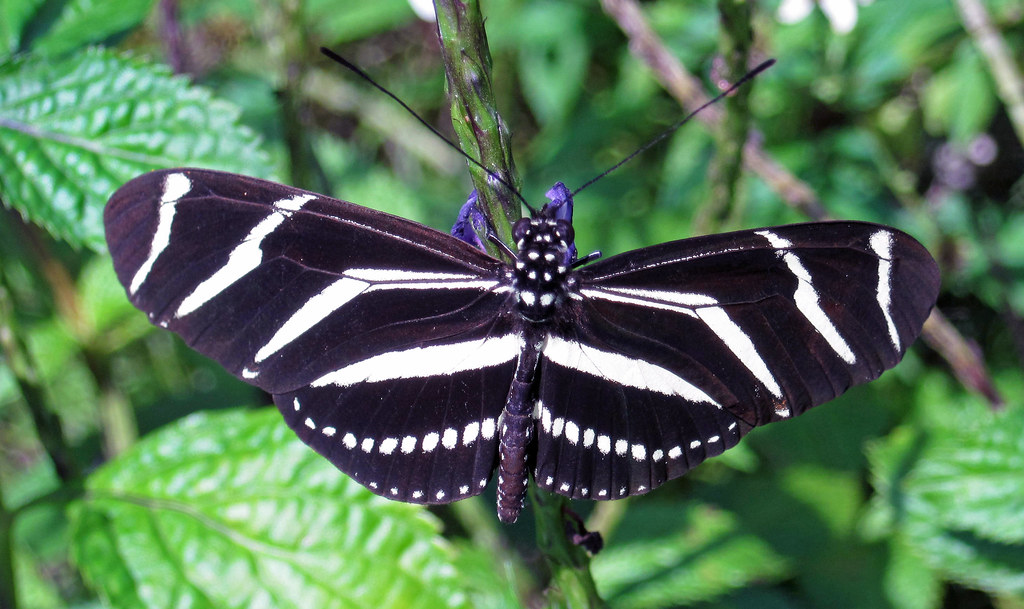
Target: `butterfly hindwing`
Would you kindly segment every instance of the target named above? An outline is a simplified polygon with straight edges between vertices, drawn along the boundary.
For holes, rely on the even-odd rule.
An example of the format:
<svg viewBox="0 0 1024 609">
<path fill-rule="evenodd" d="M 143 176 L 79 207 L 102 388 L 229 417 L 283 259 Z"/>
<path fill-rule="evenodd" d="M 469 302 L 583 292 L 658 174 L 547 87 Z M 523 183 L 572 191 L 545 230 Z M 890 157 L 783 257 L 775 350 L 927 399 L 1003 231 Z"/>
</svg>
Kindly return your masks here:
<svg viewBox="0 0 1024 609">
<path fill-rule="evenodd" d="M 696 396 L 696 387 L 674 382 L 667 375 L 667 369 L 652 363 L 628 362 L 597 340 L 595 333 L 576 333 L 568 343 L 583 347 L 562 347 L 557 354 L 549 349 L 541 363 L 542 384 L 539 404 L 535 480 L 542 488 L 575 498 L 592 499 L 614 499 L 647 492 L 668 480 L 679 476 L 698 463 L 731 447 L 747 429 L 735 416 Z"/>
<path fill-rule="evenodd" d="M 483 490 L 495 467 L 497 448 L 497 427 L 513 367 L 510 363 L 482 368 L 429 376 L 371 382 L 367 381 L 341 386 L 330 383 L 273 396 L 288 423 L 304 442 L 372 491 L 392 499 L 415 503 L 445 503 L 477 494 Z"/>
</svg>

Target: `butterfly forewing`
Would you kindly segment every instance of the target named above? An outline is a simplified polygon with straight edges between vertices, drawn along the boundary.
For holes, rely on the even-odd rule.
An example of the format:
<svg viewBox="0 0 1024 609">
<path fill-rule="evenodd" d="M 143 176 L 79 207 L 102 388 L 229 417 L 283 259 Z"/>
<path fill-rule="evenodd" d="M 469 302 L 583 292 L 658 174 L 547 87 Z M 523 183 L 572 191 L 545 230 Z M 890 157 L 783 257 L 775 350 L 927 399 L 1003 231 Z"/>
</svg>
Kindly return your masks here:
<svg viewBox="0 0 1024 609">
<path fill-rule="evenodd" d="M 155 323 L 178 333 L 195 349 L 217 360 L 235 375 L 270 392 L 289 423 L 304 440 L 342 469 L 380 494 L 407 501 L 439 503 L 478 493 L 494 466 L 497 448 L 494 429 L 506 396 L 521 340 L 501 313 L 510 294 L 500 263 L 463 243 L 415 223 L 319 195 L 252 178 L 201 170 L 173 170 L 147 174 L 126 184 L 111 199 L 105 213 L 108 242 L 118 275 L 133 302 Z"/>
<path fill-rule="evenodd" d="M 888 227 L 863 223 L 835 222 L 759 229 L 666 243 L 603 260 L 580 269 L 580 291 L 565 310 L 572 319 L 544 349 L 536 478 L 539 485 L 569 496 L 599 498 L 643 493 L 731 446 L 751 427 L 795 416 L 881 374 L 897 363 L 918 333 L 935 300 L 939 284 L 938 270 L 927 251 L 911 238 Z"/>
</svg>

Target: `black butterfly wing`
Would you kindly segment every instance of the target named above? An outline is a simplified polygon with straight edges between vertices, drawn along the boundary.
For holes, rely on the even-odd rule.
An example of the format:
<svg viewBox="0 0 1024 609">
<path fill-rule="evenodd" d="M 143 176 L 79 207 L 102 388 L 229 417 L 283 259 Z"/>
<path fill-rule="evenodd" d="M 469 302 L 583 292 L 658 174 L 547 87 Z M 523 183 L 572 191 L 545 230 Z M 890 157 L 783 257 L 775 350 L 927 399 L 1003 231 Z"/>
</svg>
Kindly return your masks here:
<svg viewBox="0 0 1024 609">
<path fill-rule="evenodd" d="M 610 498 L 643 493 L 729 447 L 754 426 L 795 416 L 879 375 L 897 363 L 918 334 L 935 301 L 939 285 L 938 269 L 928 252 L 909 236 L 888 227 L 863 223 L 839 222 L 804 224 L 716 235 L 668 243 L 602 260 L 579 270 L 580 292 L 571 301 L 542 351 L 536 480 L 542 487 L 576 498 Z"/>
<path fill-rule="evenodd" d="M 320 195 L 261 180 L 205 170 L 181 169 L 149 173 L 127 183 L 112 196 L 104 213 L 108 243 L 116 271 L 132 302 L 156 324 L 178 333 L 190 346 L 223 364 L 233 374 L 270 392 L 287 421 L 305 442 L 376 493 L 411 502 L 443 502 L 478 493 L 493 469 L 498 446 L 494 429 L 508 390 L 521 342 L 504 315 L 510 291 L 501 263 L 458 240 L 415 223 Z"/>
</svg>

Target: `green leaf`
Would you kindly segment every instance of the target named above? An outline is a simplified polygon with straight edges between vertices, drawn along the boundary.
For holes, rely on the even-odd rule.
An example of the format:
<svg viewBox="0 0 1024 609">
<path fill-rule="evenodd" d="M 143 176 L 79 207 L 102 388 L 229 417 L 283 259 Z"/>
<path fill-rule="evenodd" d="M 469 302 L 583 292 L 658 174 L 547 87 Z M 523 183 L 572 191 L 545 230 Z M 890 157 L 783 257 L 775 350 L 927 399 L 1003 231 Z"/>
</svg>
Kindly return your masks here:
<svg viewBox="0 0 1024 609">
<path fill-rule="evenodd" d="M 933 609 L 941 606 L 943 587 L 941 580 L 912 546 L 907 543 L 902 536 L 895 539 L 891 547 L 890 559 L 884 575 L 884 585 L 887 598 L 893 607 L 904 609 Z"/>
<path fill-rule="evenodd" d="M 542 125 L 559 124 L 565 120 L 582 91 L 579 83 L 583 81 L 590 54 L 587 40 L 580 32 L 584 16 L 577 7 L 567 5 L 547 5 L 522 11 L 518 17 L 519 38 L 526 37 L 526 43 L 519 47 L 519 70 L 522 80 L 523 92 Z"/>
<path fill-rule="evenodd" d="M 897 3 L 872 3 L 860 8 L 857 28 L 852 35 L 856 37 L 856 46 L 850 59 L 858 72 L 857 89 L 864 88 L 868 91 L 844 91 L 844 97 L 855 96 L 863 102 L 876 103 L 886 95 L 883 86 L 906 77 L 914 67 L 942 48 L 942 43 L 962 28 L 952 4 L 943 0 L 905 0 Z"/>
<path fill-rule="evenodd" d="M 1015 409 L 965 429 L 950 429 L 934 439 L 908 479 L 906 489 L 922 507 L 922 513 L 928 511 L 950 530 L 970 531 L 984 538 L 1003 543 L 1024 544 L 1024 472 L 1024 412 Z"/>
<path fill-rule="evenodd" d="M 781 488 L 815 513 L 817 521 L 825 525 L 832 537 L 839 538 L 847 536 L 855 527 L 858 510 L 862 507 L 863 501 L 862 480 L 859 473 L 821 467 L 815 464 L 798 464 L 780 471 L 779 480 Z"/>
<path fill-rule="evenodd" d="M 90 259 L 83 268 L 77 282 L 80 301 L 80 313 L 85 319 L 85 324 L 92 332 L 99 333 L 110 342 L 106 333 L 126 319 L 142 324 L 143 320 L 138 319 L 136 310 L 125 296 L 125 290 L 118 280 L 108 257 L 97 256 Z"/>
<path fill-rule="evenodd" d="M 513 566 L 507 562 L 500 563 L 504 569 L 497 569 L 493 566 L 502 559 L 499 553 L 497 556 L 493 548 L 476 546 L 465 543 L 457 543 L 458 552 L 455 565 L 463 583 L 471 592 L 474 609 L 520 609 L 522 605 L 516 594 L 517 585 L 514 579 L 516 573 Z"/>
<path fill-rule="evenodd" d="M 111 193 L 130 178 L 154 168 L 191 165 L 264 175 L 271 174 L 266 155 L 260 150 L 258 138 L 248 129 L 237 124 L 238 112 L 234 107 L 212 98 L 206 90 L 189 85 L 186 79 L 171 76 L 167 68 L 100 50 L 90 50 L 66 59 L 21 58 L 0 67 L 0 196 L 5 204 L 70 244 L 103 250 L 102 208 Z"/>
<path fill-rule="evenodd" d="M 739 520 L 731 514 L 705 504 L 690 503 L 670 506 L 639 504 L 631 507 L 629 520 L 620 527 L 601 553 L 594 558 L 592 571 L 602 597 L 618 608 L 655 608 L 690 604 L 713 599 L 757 581 L 781 578 L 788 571 L 785 562 L 762 540 L 743 531 Z"/>
<path fill-rule="evenodd" d="M 869 502 L 869 508 L 861 523 L 862 534 L 869 541 L 880 541 L 893 535 L 898 527 L 904 514 L 903 507 L 905 502 L 902 487 L 902 481 L 920 454 L 924 439 L 908 427 L 899 427 L 882 440 L 877 440 L 869 443 L 867 453 L 870 468 L 872 485 L 876 492 Z"/>
<path fill-rule="evenodd" d="M 1014 215 L 1001 222 L 997 230 L 995 245 L 1002 263 L 1020 274 L 1024 267 L 1024 215 Z"/>
<path fill-rule="evenodd" d="M 76 504 L 69 509 L 73 523 L 72 542 L 75 559 L 83 565 L 82 573 L 109 607 L 128 608 L 146 606 L 146 592 L 140 589 L 131 565 L 121 553 L 118 544 L 127 521 L 118 522 L 118 515 L 94 509 L 86 509 Z"/>
<path fill-rule="evenodd" d="M 43 4 L 43 0 L 0 0 L 0 61 L 4 61 L 10 56 L 19 50 L 22 40 L 23 30 L 33 15 Z"/>
<path fill-rule="evenodd" d="M 46 580 L 45 576 L 48 565 L 43 561 L 38 560 L 27 548 L 15 546 L 14 557 L 16 589 L 18 593 L 19 606 L 28 607 L 35 609 L 48 609 L 67 608 L 54 587 Z"/>
<path fill-rule="evenodd" d="M 964 43 L 957 50 L 951 63 L 938 72 L 930 79 L 922 99 L 922 104 L 927 126 L 933 135 L 948 134 L 951 140 L 965 146 L 990 123 L 998 104 L 991 80 L 988 75 L 985 63 L 973 44 Z"/>
<path fill-rule="evenodd" d="M 1024 511 L 1024 486 L 1021 481 L 1024 470 L 1024 412 L 1017 409 L 997 414 L 975 415 L 972 420 L 952 412 L 948 418 L 961 424 L 943 424 L 924 434 L 903 430 L 871 449 L 872 475 L 878 493 L 867 520 L 870 533 L 878 537 L 890 531 L 903 538 L 909 550 L 921 558 L 928 567 L 954 580 L 991 592 L 1015 594 L 1024 593 L 1024 525 L 1019 517 Z"/>
<path fill-rule="evenodd" d="M 91 43 L 101 42 L 113 35 L 129 30 L 143 21 L 154 4 L 153 0 L 121 0 L 114 2 L 107 0 L 71 0 L 61 4 L 60 13 L 46 33 L 32 44 L 32 50 L 47 55 L 54 55 L 74 50 Z"/>
<path fill-rule="evenodd" d="M 971 531 L 955 530 L 944 527 L 920 513 L 914 512 L 908 515 L 905 530 L 908 540 L 925 559 L 929 566 L 949 578 L 971 587 L 994 593 L 1018 595 L 1024 594 L 1024 544 L 1008 544 L 990 541 Z"/>
<path fill-rule="evenodd" d="M 305 5 L 303 11 L 309 26 L 334 46 L 372 36 L 390 29 L 395 29 L 416 20 L 415 14 L 407 0 L 376 0 L 372 2 L 356 2 L 344 4 L 341 11 L 337 2 L 325 0 L 310 0 Z"/>
<path fill-rule="evenodd" d="M 71 507 L 73 557 L 86 579 L 108 604 L 123 609 L 134 607 L 308 607 L 425 608 L 470 606 L 470 597 L 462 588 L 453 551 L 438 534 L 438 523 L 425 509 L 376 497 L 299 442 L 273 409 L 194 414 L 154 434 L 89 477 L 85 496 Z"/>
<path fill-rule="evenodd" d="M 714 603 L 699 605 L 703 609 L 800 609 L 807 606 L 794 599 L 793 595 L 777 589 L 751 587 L 739 591 Z"/>
</svg>

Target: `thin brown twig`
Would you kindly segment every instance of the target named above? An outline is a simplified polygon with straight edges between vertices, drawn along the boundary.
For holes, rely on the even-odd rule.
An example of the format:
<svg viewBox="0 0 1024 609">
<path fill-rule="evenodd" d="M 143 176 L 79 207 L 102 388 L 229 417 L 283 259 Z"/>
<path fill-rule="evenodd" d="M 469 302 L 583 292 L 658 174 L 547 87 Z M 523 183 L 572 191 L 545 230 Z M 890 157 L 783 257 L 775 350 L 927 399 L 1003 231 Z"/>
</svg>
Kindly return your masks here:
<svg viewBox="0 0 1024 609">
<path fill-rule="evenodd" d="M 1024 80 L 1013 59 L 1012 54 L 994 26 L 983 4 L 978 0 L 955 0 L 965 29 L 975 42 L 979 50 L 987 61 L 998 94 L 1006 107 L 1008 115 L 1020 141 L 1024 143 Z"/>
<path fill-rule="evenodd" d="M 745 143 L 749 140 L 752 127 L 750 100 L 753 88 L 744 85 L 722 100 L 722 118 L 714 132 L 715 154 L 711 157 L 708 169 L 709 197 L 705 205 L 701 206 L 694 218 L 693 226 L 700 233 L 718 232 L 725 228 L 735 228 L 738 218 L 742 217 L 743 204 Z M 753 4 L 742 0 L 717 0 L 719 31 L 718 44 L 720 57 L 715 59 L 711 77 L 720 89 L 747 72 L 756 51 L 752 20 L 754 9 Z"/>
<path fill-rule="evenodd" d="M 188 69 L 184 41 L 179 16 L 179 4 L 177 0 L 161 0 L 158 4 L 159 24 L 159 31 L 161 42 L 164 48 L 166 60 L 175 74 L 183 74 Z"/>
<path fill-rule="evenodd" d="M 689 73 L 671 53 L 647 22 L 636 0 L 602 0 L 602 6 L 628 37 L 631 51 L 652 70 L 665 89 L 687 110 L 695 108 L 708 99 L 698 78 Z M 996 389 L 981 355 L 949 322 L 939 310 L 935 309 L 925 324 L 922 334 L 924 341 L 944 358 L 962 384 L 970 390 L 981 395 L 994 407 L 1002 406 L 1003 400 Z M 784 202 L 813 220 L 828 220 L 829 216 L 814 189 L 788 171 L 757 144 L 755 137 L 750 137 L 744 148 L 744 166 L 761 178 Z M 721 119 L 721 112 L 715 108 L 710 108 L 696 118 L 709 125 L 716 125 Z M 962 3 L 971 4 L 971 0 L 957 0 Z"/>
</svg>

